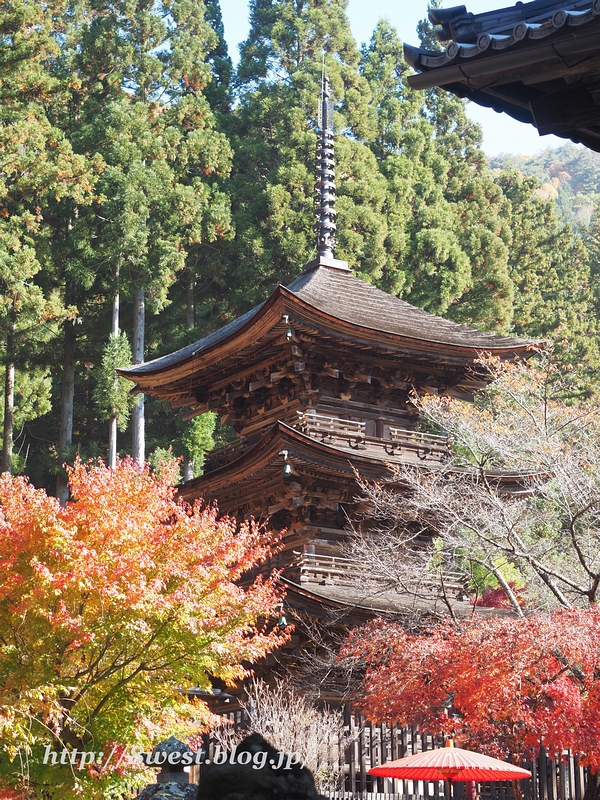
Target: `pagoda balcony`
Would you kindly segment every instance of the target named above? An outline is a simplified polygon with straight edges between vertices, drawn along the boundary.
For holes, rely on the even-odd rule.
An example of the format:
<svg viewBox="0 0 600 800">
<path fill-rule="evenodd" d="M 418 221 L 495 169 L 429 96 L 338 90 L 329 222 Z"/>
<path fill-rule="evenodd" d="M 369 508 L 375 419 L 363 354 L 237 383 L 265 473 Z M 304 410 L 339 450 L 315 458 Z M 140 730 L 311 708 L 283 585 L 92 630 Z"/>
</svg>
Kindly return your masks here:
<svg viewBox="0 0 600 800">
<path fill-rule="evenodd" d="M 421 463 L 425 461 L 439 463 L 446 459 L 448 452 L 448 438 L 400 427 L 386 426 L 385 436 L 371 436 L 366 434 L 366 422 L 333 417 L 310 411 L 298 413 L 297 427 L 308 436 L 325 444 L 350 451 L 360 451 L 362 455 L 384 461 L 416 463 Z"/>
<path fill-rule="evenodd" d="M 448 452 L 448 441 L 446 437 L 389 425 L 385 425 L 385 434 L 381 436 L 373 436 L 366 433 L 367 423 L 363 421 L 332 416 L 311 411 L 298 412 L 294 427 L 315 441 L 352 453 L 356 453 L 385 462 L 397 462 L 421 464 L 425 462 L 440 463 L 446 459 Z M 234 441 L 214 449 L 206 455 L 205 474 L 234 461 L 256 442 L 256 438 L 250 440 L 244 435 Z"/>
<path fill-rule="evenodd" d="M 359 562 L 340 555 L 320 554 L 294 551 L 295 557 L 290 569 L 286 570 L 285 574 L 296 579 L 301 584 L 313 583 L 324 585 L 354 585 L 357 579 L 364 576 L 364 567 Z"/>
<path fill-rule="evenodd" d="M 285 569 L 284 575 L 290 579 L 304 586 L 311 585 L 349 587 L 356 587 L 358 583 L 364 582 L 365 574 L 365 567 L 359 561 L 340 555 L 307 552 L 303 551 L 294 551 L 294 559 L 289 567 Z M 444 588 L 453 597 L 463 597 L 465 590 L 465 574 L 455 570 L 451 570 L 444 573 Z M 421 575 L 419 582 L 418 591 L 425 598 L 439 592 L 441 587 L 439 576 L 433 570 L 430 575 L 426 574 Z M 388 580 L 371 576 L 371 581 L 375 584 L 388 584 Z"/>
</svg>

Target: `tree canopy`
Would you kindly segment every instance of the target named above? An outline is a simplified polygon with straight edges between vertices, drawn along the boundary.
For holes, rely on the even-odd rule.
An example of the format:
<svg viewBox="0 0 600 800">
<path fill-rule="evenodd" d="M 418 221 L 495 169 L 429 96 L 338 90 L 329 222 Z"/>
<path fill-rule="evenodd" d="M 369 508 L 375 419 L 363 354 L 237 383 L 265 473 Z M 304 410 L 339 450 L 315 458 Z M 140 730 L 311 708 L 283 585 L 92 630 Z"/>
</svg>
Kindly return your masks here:
<svg viewBox="0 0 600 800">
<path fill-rule="evenodd" d="M 366 671 L 359 694 L 361 707 L 371 720 L 415 725 L 456 737 L 456 743 L 510 760 L 535 757 L 541 747 L 558 760 L 566 749 L 591 769 L 588 796 L 597 796 L 600 761 L 597 726 L 600 685 L 598 634 L 600 523 L 599 445 L 600 406 L 597 400 L 582 393 L 576 369 L 563 367 L 550 350 L 526 362 L 500 362 L 490 357 L 480 360 L 492 383 L 470 403 L 434 395 L 413 399 L 422 412 L 424 425 L 448 436 L 449 456 L 441 465 L 396 465 L 388 480 L 361 482 L 372 530 L 355 529 L 350 547 L 380 591 L 384 585 L 418 601 L 412 614 L 407 609 L 402 624 L 379 621 L 352 632 L 342 650 L 342 658 L 353 657 Z M 445 613 L 433 613 L 432 588 L 445 600 Z"/>
<path fill-rule="evenodd" d="M 190 506 L 177 499 L 173 481 L 177 469 L 172 459 L 161 463 L 156 473 L 125 459 L 115 469 L 78 463 L 69 471 L 72 500 L 65 507 L 23 479 L 4 473 L 0 478 L 0 743 L 4 754 L 0 766 L 0 786 L 47 791 L 55 797 L 102 797 L 125 786 L 131 763 L 77 770 L 44 763 L 43 751 L 109 751 L 114 747 L 153 746 L 158 736 L 189 728 L 191 720 L 208 721 L 207 709 L 185 696 L 186 688 L 208 686 L 211 675 L 230 681 L 247 674 L 247 667 L 286 639 L 272 618 L 281 595 L 273 579 L 258 579 L 240 586 L 240 576 L 273 554 L 274 537 L 250 522 L 238 527 L 233 519 L 219 518 L 216 507 Z"/>
<path fill-rule="evenodd" d="M 396 465 L 389 480 L 362 483 L 372 518 L 379 519 L 386 534 L 357 531 L 353 537 L 353 554 L 369 564 L 374 575 L 388 575 L 387 580 L 407 592 L 428 593 L 422 577 L 437 581 L 461 582 L 476 604 L 507 605 L 519 616 L 532 611 L 594 606 L 598 600 L 600 588 L 598 554 L 600 550 L 600 485 L 598 471 L 600 436 L 600 406 L 596 398 L 581 397 L 576 370 L 566 370 L 547 353 L 529 362 L 501 363 L 493 359 L 481 361 L 493 383 L 471 403 L 431 395 L 415 401 L 424 415 L 424 422 L 449 436 L 449 458 L 437 467 L 419 468 L 409 465 Z M 456 607 L 449 601 L 448 612 Z"/>
<path fill-rule="evenodd" d="M 360 707 L 368 719 L 396 724 L 417 724 L 426 729 L 452 736 L 458 745 L 517 763 L 523 759 L 536 757 L 542 744 L 550 756 L 560 759 L 566 749 L 596 774 L 600 766 L 599 732 L 600 652 L 598 645 L 600 618 L 597 608 L 588 610 L 558 611 L 548 616 L 533 615 L 523 619 L 474 617 L 458 625 L 443 625 L 416 635 L 407 634 L 401 626 L 381 621 L 353 631 L 343 650 L 344 657 L 352 655 L 364 664 L 366 674 L 360 697 Z"/>
<path fill-rule="evenodd" d="M 551 612 L 557 634 L 574 621 L 591 633 L 600 584 L 597 371 L 597 311 L 600 304 L 599 213 L 584 220 L 577 210 L 598 191 L 595 160 L 570 150 L 539 159 L 531 176 L 522 162 L 487 165 L 479 128 L 469 120 L 462 101 L 441 91 L 413 92 L 396 30 L 383 20 L 361 48 L 352 38 L 344 0 L 251 0 L 250 31 L 235 72 L 228 56 L 218 1 L 52 0 L 48 3 L 7 0 L 0 23 L 0 359 L 4 389 L 0 540 L 0 738 L 12 761 L 0 761 L 2 780 L 43 786 L 55 778 L 19 762 L 47 744 L 81 748 L 148 741 L 191 709 L 180 687 L 203 683 L 208 673 L 231 678 L 281 640 L 267 621 L 278 595 L 271 581 L 238 587 L 241 572 L 269 556 L 267 539 L 252 525 L 217 519 L 217 509 L 185 506 L 174 497 L 175 474 L 160 457 L 172 447 L 188 478 L 201 471 L 204 451 L 228 436 L 212 414 L 184 424 L 172 409 L 152 400 L 145 404 L 147 452 L 157 471 L 123 460 L 116 469 L 83 465 L 81 459 L 107 457 L 107 420 L 121 425 L 120 454 L 130 453 L 141 428 L 137 407 L 135 438 L 128 422 L 131 400 L 112 372 L 124 360 L 156 357 L 190 343 L 261 302 L 277 284 L 291 281 L 314 255 L 313 198 L 317 111 L 322 70 L 329 74 L 335 103 L 338 235 L 337 254 L 362 278 L 433 313 L 486 330 L 553 339 L 570 385 L 550 366 L 486 365 L 497 384 L 472 407 L 433 397 L 419 401 L 429 427 L 449 434 L 455 453 L 438 472 L 397 471 L 411 501 L 401 504 L 389 485 L 364 487 L 381 521 L 397 520 L 388 533 L 402 560 L 365 538 L 354 543 L 404 590 L 419 592 L 415 575 L 438 578 L 458 572 L 475 605 L 509 606 L 516 615 Z M 511 700 L 521 712 L 563 692 L 584 730 L 595 701 L 594 654 L 547 631 L 548 656 L 527 674 L 537 689 Z M 65 775 L 60 797 L 82 790 L 90 798 L 120 787 L 118 773 Z M 528 629 L 527 621 L 497 624 L 493 634 L 517 651 Z M 563 732 L 559 708 L 549 701 L 548 719 L 530 717 L 537 737 L 548 724 Z M 445 628 L 414 646 L 445 648 L 455 629 Z M 425 23 L 419 31 L 431 48 L 438 45 Z M 475 622 L 463 628 L 474 641 L 483 635 Z M 430 546 L 414 545 L 421 533 L 433 534 Z M 507 664 L 499 688 L 516 678 Z M 511 472 L 502 486 L 492 475 Z"/>
<path fill-rule="evenodd" d="M 52 490 L 65 500 L 65 461 L 107 454 L 107 419 L 115 438 L 117 416 L 121 426 L 119 450 L 125 455 L 141 435 L 139 402 L 129 423 L 129 406 L 109 373 L 131 345 L 134 359 L 156 357 L 197 339 L 263 300 L 277 284 L 291 281 L 314 255 L 313 194 L 318 95 L 323 67 L 330 77 L 335 104 L 338 230 L 338 255 L 366 280 L 425 309 L 480 328 L 566 340 L 565 360 L 589 365 L 587 381 L 592 385 L 597 358 L 595 319 L 598 292 L 591 236 L 577 236 L 560 220 L 554 199 L 541 191 L 535 178 L 487 167 L 478 126 L 469 121 L 462 101 L 437 90 L 421 93 L 409 89 L 401 42 L 391 24 L 381 21 L 362 48 L 353 40 L 343 0 L 272 0 L 250 3 L 250 31 L 235 72 L 228 57 L 218 2 L 93 5 L 74 0 L 53 6 L 24 6 L 15 0 L 6 7 L 0 57 L 6 65 L 1 96 L 3 169 L 0 178 L 0 254 L 5 300 L 0 311 L 5 390 L 4 466 Z M 145 403 L 148 455 L 172 446 L 185 460 L 186 476 L 198 471 L 211 424 L 181 425 L 157 402 Z M 436 47 L 430 28 L 422 24 L 419 34 Z"/>
</svg>

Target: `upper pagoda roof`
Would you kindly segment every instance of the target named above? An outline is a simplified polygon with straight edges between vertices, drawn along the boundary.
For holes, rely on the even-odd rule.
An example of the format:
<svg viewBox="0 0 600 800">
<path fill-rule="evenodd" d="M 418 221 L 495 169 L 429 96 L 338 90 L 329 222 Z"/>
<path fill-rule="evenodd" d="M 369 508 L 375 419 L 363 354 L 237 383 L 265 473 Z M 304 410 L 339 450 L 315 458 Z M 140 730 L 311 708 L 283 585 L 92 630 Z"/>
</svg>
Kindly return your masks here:
<svg viewBox="0 0 600 800">
<path fill-rule="evenodd" d="M 446 354 L 471 359 L 483 350 L 503 355 L 515 354 L 532 347 L 536 341 L 486 333 L 436 316 L 386 293 L 351 274 L 344 262 L 320 258 L 308 265 L 300 276 L 288 286 L 278 286 L 266 301 L 218 330 L 194 343 L 173 353 L 136 366 L 120 369 L 120 374 L 136 382 L 142 390 L 176 381 L 228 359 L 246 357 L 249 350 L 260 348 L 286 315 L 290 324 L 301 322 L 308 324 L 313 331 L 361 342 L 373 348 L 400 349 L 406 352 Z M 286 321 L 279 336 L 285 331 Z"/>
<path fill-rule="evenodd" d="M 407 62 L 421 73 L 408 78 L 412 88 L 424 89 L 439 86 L 456 94 L 535 126 L 541 135 L 550 133 L 582 143 L 593 150 L 600 151 L 600 0 L 536 0 L 526 3 L 518 2 L 515 6 L 479 14 L 469 13 L 465 5 L 431 10 L 430 21 L 439 26 L 438 35 L 441 41 L 450 41 L 442 52 L 405 45 L 404 50 Z"/>
</svg>

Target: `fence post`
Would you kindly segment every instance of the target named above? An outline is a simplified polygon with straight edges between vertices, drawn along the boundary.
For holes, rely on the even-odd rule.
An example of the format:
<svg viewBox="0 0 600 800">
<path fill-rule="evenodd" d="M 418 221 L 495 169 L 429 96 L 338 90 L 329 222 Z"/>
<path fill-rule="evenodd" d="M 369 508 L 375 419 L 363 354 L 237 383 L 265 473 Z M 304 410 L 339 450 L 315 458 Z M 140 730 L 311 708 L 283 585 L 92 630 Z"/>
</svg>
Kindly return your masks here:
<svg viewBox="0 0 600 800">
<path fill-rule="evenodd" d="M 347 787 L 353 795 L 356 790 L 356 777 L 355 754 L 355 748 L 356 744 L 354 738 L 352 737 L 346 750 L 346 759 L 349 769 L 349 786 Z M 352 735 L 355 726 L 353 725 L 354 719 L 354 715 L 351 704 L 347 703 L 344 708 L 345 724 L 347 724 L 349 733 Z"/>
<path fill-rule="evenodd" d="M 558 765 L 555 759 L 549 759 L 548 763 L 550 770 L 550 776 L 549 789 L 551 796 L 551 800 L 558 800 L 558 796 L 557 769 Z"/>
<path fill-rule="evenodd" d="M 361 713 L 358 716 L 360 726 L 359 741 L 359 757 L 360 761 L 359 765 L 360 773 L 360 790 L 361 794 L 366 794 L 367 787 L 366 764 L 366 746 L 365 739 L 366 729 Z"/>
<path fill-rule="evenodd" d="M 543 746 L 537 759 L 538 763 L 538 796 L 539 800 L 550 800 L 548 789 L 548 760 Z"/>
<path fill-rule="evenodd" d="M 582 800 L 585 793 L 585 772 L 583 767 L 578 766 L 576 770 L 576 786 L 577 800 Z"/>
<path fill-rule="evenodd" d="M 557 764 L 559 773 L 559 781 L 558 785 L 559 795 L 560 800 L 568 800 L 568 795 L 567 791 L 568 781 L 569 766 L 568 762 L 559 761 Z"/>
</svg>

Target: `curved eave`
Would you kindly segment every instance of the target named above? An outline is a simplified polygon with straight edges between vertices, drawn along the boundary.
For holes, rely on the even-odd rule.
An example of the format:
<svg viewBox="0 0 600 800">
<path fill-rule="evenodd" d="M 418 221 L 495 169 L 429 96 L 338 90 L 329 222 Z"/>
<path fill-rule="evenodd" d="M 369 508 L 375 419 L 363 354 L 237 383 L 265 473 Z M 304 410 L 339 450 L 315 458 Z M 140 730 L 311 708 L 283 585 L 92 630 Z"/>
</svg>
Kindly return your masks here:
<svg viewBox="0 0 600 800">
<path fill-rule="evenodd" d="M 432 337 L 414 336 L 392 332 L 385 329 L 365 326 L 336 317 L 323 311 L 301 299 L 285 287 L 280 287 L 283 295 L 291 299 L 302 309 L 309 319 L 310 313 L 315 313 L 317 317 L 327 323 L 328 329 L 334 333 L 336 329 L 347 334 L 346 338 L 355 338 L 359 336 L 363 339 L 365 344 L 389 346 L 417 353 L 429 353 L 433 347 L 438 352 L 441 347 L 449 354 L 458 353 L 476 358 L 481 352 L 488 351 L 500 356 L 505 356 L 528 351 L 542 343 L 538 340 L 527 340 L 515 339 L 513 344 L 494 345 L 493 342 L 483 342 L 477 345 L 466 345 Z M 474 335 L 478 332 L 473 330 Z"/>
<path fill-rule="evenodd" d="M 278 580 L 287 587 L 286 602 L 290 607 L 305 610 L 325 616 L 333 611 L 345 614 L 339 621 L 354 625 L 360 621 L 366 621 L 376 616 L 395 615 L 413 613 L 417 611 L 435 614 L 447 613 L 446 601 L 442 598 L 418 599 L 410 595 L 391 592 L 362 591 L 360 586 L 355 588 L 323 585 L 300 585 L 282 576 Z M 515 612 L 511 609 L 501 609 L 476 606 L 455 600 L 452 604 L 454 613 L 461 618 L 475 614 L 484 617 L 515 617 Z"/>
<path fill-rule="evenodd" d="M 287 450 L 290 458 L 310 462 L 315 468 L 321 468 L 328 474 L 334 473 L 353 479 L 355 468 L 367 477 L 382 476 L 387 470 L 387 463 L 393 461 L 389 456 L 385 459 L 378 459 L 362 455 L 360 451 L 353 452 L 320 442 L 278 420 L 254 446 L 234 460 L 204 475 L 187 482 L 180 487 L 180 493 L 187 501 L 201 497 L 209 501 L 215 498 L 212 493 L 225 484 L 229 488 L 250 480 L 258 473 L 273 464 L 283 464 L 284 458 L 280 451 Z"/>
<path fill-rule="evenodd" d="M 562 43 L 558 53 L 557 43 L 547 42 L 541 44 L 534 42 L 528 47 L 514 51 L 486 51 L 484 55 L 466 60 L 457 57 L 440 59 L 439 65 L 428 65 L 422 58 L 414 67 L 423 71 L 408 77 L 409 86 L 415 89 L 425 89 L 457 83 L 469 84 L 470 80 L 489 77 L 493 86 L 504 73 L 513 72 L 517 70 L 530 68 L 536 65 L 554 61 L 559 62 L 575 55 L 583 57 L 587 52 L 593 53 L 597 52 L 598 46 L 597 30 L 585 38 L 585 42 L 575 39 Z M 405 46 L 407 54 L 411 51 Z"/>
<path fill-rule="evenodd" d="M 225 359 L 232 359 L 231 373 L 235 371 L 235 364 L 243 364 L 258 345 L 265 343 L 284 314 L 297 315 L 297 324 L 304 323 L 340 340 L 359 341 L 377 350 L 395 351 L 401 354 L 430 354 L 434 352 L 439 356 L 446 355 L 453 364 L 458 360 L 472 360 L 485 350 L 504 357 L 526 352 L 539 344 L 536 340 L 515 340 L 513 344 L 507 344 L 503 336 L 503 345 L 494 345 L 493 340 L 471 345 L 446 341 L 442 338 L 412 336 L 378 328 L 362 325 L 336 317 L 307 302 L 285 287 L 279 285 L 266 302 L 261 306 L 240 326 L 236 327 L 227 335 L 204 347 L 199 342 L 196 350 L 191 346 L 172 354 L 141 365 L 118 369 L 118 374 L 136 383 L 140 390 L 151 390 L 155 394 L 160 394 L 160 389 L 192 375 L 207 371 Z"/>
<path fill-rule="evenodd" d="M 286 587 L 286 603 L 292 608 L 305 611 L 316 612 L 325 619 L 329 618 L 332 612 L 343 613 L 344 617 L 343 622 L 354 625 L 360 622 L 367 622 L 375 616 L 382 616 L 399 613 L 397 607 L 387 608 L 360 598 L 351 603 L 328 595 L 325 587 L 320 591 L 313 587 L 304 586 L 288 579 L 284 576 L 279 576 L 280 583 Z"/>
<path fill-rule="evenodd" d="M 408 463 L 401 454 L 396 455 L 382 454 L 381 458 L 370 456 L 359 450 L 351 451 L 321 442 L 278 420 L 257 443 L 233 460 L 199 477 L 187 482 L 180 487 L 179 492 L 184 499 L 191 501 L 201 497 L 208 501 L 219 500 L 219 493 L 224 486 L 227 494 L 238 491 L 245 484 L 251 485 L 260 473 L 265 478 L 270 469 L 274 474 L 281 473 L 285 458 L 282 451 L 287 451 L 287 457 L 301 472 L 303 467 L 319 471 L 329 478 L 337 476 L 336 480 L 354 481 L 356 471 L 364 478 L 380 478 L 389 473 L 389 466 L 398 463 Z M 489 478 L 507 491 L 529 493 L 528 483 L 532 477 L 530 472 L 509 473 L 489 472 Z"/>
<path fill-rule="evenodd" d="M 417 70 L 422 70 L 421 75 L 409 76 L 409 84 L 414 88 L 424 89 L 465 80 L 487 74 L 492 75 L 517 67 L 531 67 L 537 63 L 597 52 L 597 37 L 600 14 L 600 2 L 590 0 L 588 7 L 582 10 L 569 9 L 569 2 L 561 3 L 562 8 L 555 8 L 540 16 L 532 8 L 530 20 L 519 14 L 511 20 L 494 20 L 494 12 L 471 16 L 474 22 L 472 37 L 451 41 L 443 51 L 433 51 L 404 44 L 404 53 L 408 64 Z M 490 18 L 486 26 L 484 18 Z"/>
<path fill-rule="evenodd" d="M 269 298 L 250 315 L 244 323 L 225 336 L 206 346 L 202 346 L 203 339 L 196 343 L 197 349 L 192 345 L 169 355 L 158 358 L 140 365 L 116 369 L 119 375 L 135 382 L 141 387 L 165 385 L 205 368 L 239 351 L 239 340 L 250 335 L 254 342 L 268 334 L 284 313 L 281 301 L 281 286 L 278 286 Z M 162 379 L 158 385 L 156 379 L 159 375 Z"/>
</svg>

